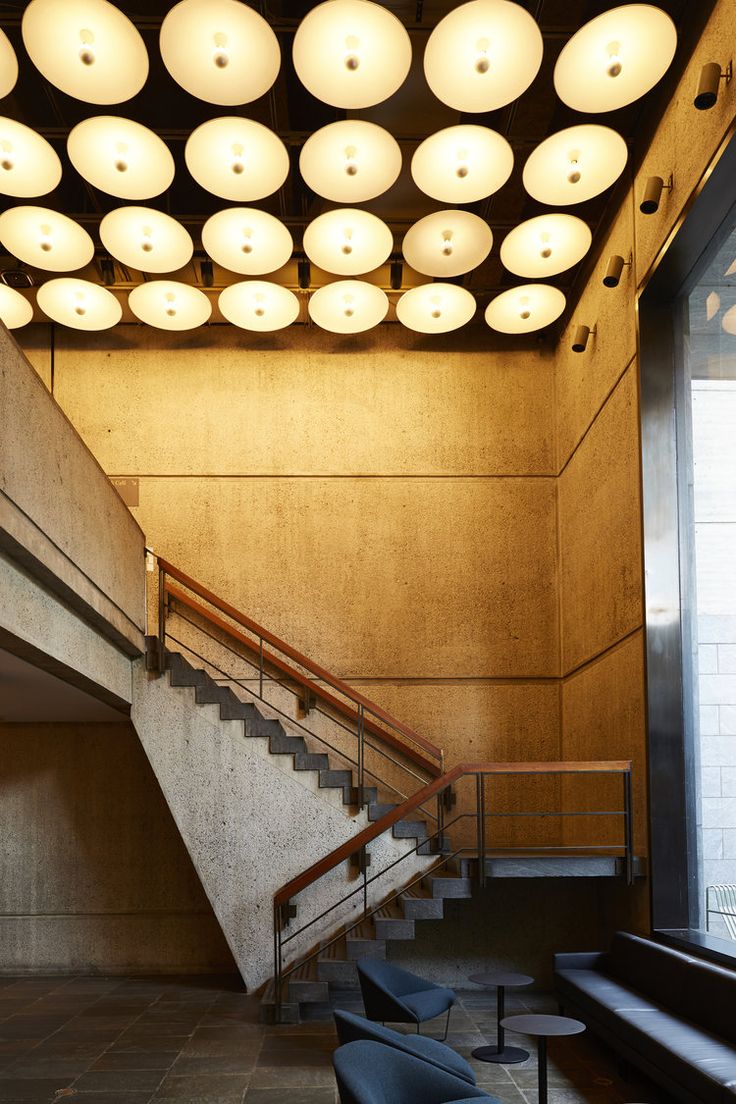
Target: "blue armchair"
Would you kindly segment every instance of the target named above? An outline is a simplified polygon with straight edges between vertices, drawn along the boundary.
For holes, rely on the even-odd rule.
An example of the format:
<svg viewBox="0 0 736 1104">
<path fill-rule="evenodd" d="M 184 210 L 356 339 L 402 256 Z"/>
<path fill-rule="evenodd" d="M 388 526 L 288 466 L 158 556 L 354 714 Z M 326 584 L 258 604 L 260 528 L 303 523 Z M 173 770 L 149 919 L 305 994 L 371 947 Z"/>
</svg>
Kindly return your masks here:
<svg viewBox="0 0 736 1104">
<path fill-rule="evenodd" d="M 499 1100 L 477 1087 L 418 1058 L 378 1042 L 362 1040 L 339 1047 L 333 1054 L 333 1061 L 341 1104 L 417 1104 L 417 1100 L 424 1104 L 463 1104 L 480 1099 L 493 1104 L 502 1104 Z"/>
<path fill-rule="evenodd" d="M 413 974 L 380 959 L 366 958 L 356 962 L 363 1001 L 367 1018 L 373 1020 L 416 1024 L 418 1034 L 420 1024 L 447 1012 L 447 1020 L 443 1040 L 447 1038 L 451 1009 L 457 998 L 453 991 L 424 980 Z"/>
<path fill-rule="evenodd" d="M 339 1040 L 341 1045 L 360 1040 L 368 1040 L 378 1042 L 414 1056 L 444 1071 L 459 1077 L 471 1085 L 475 1085 L 476 1081 L 473 1071 L 469 1063 L 444 1043 L 424 1036 L 406 1035 L 367 1020 L 348 1011 L 336 1010 L 334 1016 Z"/>
</svg>

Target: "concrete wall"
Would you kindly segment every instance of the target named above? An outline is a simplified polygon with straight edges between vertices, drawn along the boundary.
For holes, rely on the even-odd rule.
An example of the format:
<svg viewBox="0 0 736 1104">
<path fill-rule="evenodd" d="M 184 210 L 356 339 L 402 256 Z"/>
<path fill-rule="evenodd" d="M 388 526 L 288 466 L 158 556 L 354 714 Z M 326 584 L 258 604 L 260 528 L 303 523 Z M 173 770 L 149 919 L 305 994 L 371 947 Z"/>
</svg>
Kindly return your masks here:
<svg viewBox="0 0 736 1104">
<path fill-rule="evenodd" d="M 0 724 L 0 973 L 49 972 L 233 971 L 235 965 L 131 724 L 115 724 Z"/>
</svg>

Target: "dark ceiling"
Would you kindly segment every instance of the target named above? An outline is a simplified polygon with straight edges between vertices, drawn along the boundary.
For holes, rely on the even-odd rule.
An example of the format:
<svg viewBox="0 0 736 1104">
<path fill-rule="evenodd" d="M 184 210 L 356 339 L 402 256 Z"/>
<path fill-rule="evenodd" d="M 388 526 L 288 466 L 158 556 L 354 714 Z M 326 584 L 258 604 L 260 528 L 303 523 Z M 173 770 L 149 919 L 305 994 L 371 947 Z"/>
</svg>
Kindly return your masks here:
<svg viewBox="0 0 736 1104">
<path fill-rule="evenodd" d="M 241 108 L 223 108 L 201 102 L 180 88 L 165 70 L 158 48 L 158 29 L 175 0 L 151 0 L 147 3 L 115 0 L 142 32 L 150 58 L 150 75 L 143 90 L 131 101 L 108 108 L 82 103 L 57 90 L 38 73 L 25 51 L 19 27 L 25 3 L 0 3 L 0 23 L 16 49 L 20 68 L 18 84 L 2 105 L 2 113 L 23 122 L 47 137 L 61 157 L 64 172 L 57 191 L 36 201 L 10 200 L 6 206 L 29 202 L 53 207 L 74 217 L 90 231 L 98 248 L 93 266 L 79 274 L 101 282 L 99 262 L 103 254 L 97 229 L 101 216 L 122 203 L 87 184 L 72 167 L 66 153 L 66 137 L 76 122 L 96 114 L 120 114 L 146 124 L 167 141 L 176 161 L 176 175 L 169 192 L 146 203 L 173 215 L 187 227 L 196 242 L 193 263 L 177 277 L 202 286 L 200 228 L 209 215 L 228 205 L 196 185 L 184 165 L 184 141 L 197 125 L 218 115 L 237 114 L 260 121 L 277 132 L 290 150 L 292 169 L 282 189 L 257 205 L 280 218 L 291 230 L 298 256 L 304 226 L 320 213 L 335 206 L 310 192 L 298 173 L 299 148 L 314 130 L 347 114 L 317 101 L 297 80 L 291 58 L 291 44 L 298 22 L 315 4 L 310 0 L 281 0 L 255 5 L 276 31 L 281 45 L 283 66 L 270 93 Z M 392 0 L 384 5 L 398 16 L 410 32 L 413 48 L 413 65 L 405 85 L 385 103 L 353 114 L 384 126 L 399 140 L 405 165 L 396 184 L 382 196 L 362 206 L 386 220 L 394 234 L 395 257 L 400 257 L 402 235 L 415 219 L 446 206 L 423 195 L 413 182 L 408 169 L 414 149 L 428 134 L 463 120 L 488 126 L 508 137 L 516 158 L 511 178 L 496 194 L 467 208 L 487 220 L 495 236 L 490 257 L 474 271 L 455 280 L 473 292 L 481 308 L 499 291 L 521 281 L 502 269 L 498 248 L 506 233 L 520 222 L 547 209 L 529 197 L 521 185 L 521 173 L 528 153 L 546 136 L 578 122 L 594 122 L 612 126 L 628 140 L 631 166 L 637 159 L 690 52 L 691 46 L 712 7 L 710 0 L 657 0 L 678 25 L 679 45 L 672 67 L 658 88 L 633 105 L 606 115 L 581 115 L 564 106 L 553 91 L 553 69 L 560 51 L 572 34 L 589 19 L 615 5 L 605 0 L 518 0 L 538 21 L 544 38 L 544 56 L 540 73 L 524 95 L 506 108 L 483 115 L 462 115 L 440 103 L 430 92 L 422 72 L 422 57 L 427 35 L 445 13 L 459 5 L 451 0 Z M 620 199 L 620 185 L 568 211 L 584 219 L 593 231 L 593 252 Z M 568 309 L 576 298 L 590 261 L 586 261 L 551 280 L 568 295 Z M 115 264 L 115 288 L 128 289 L 146 277 Z M 297 286 L 295 262 L 270 279 Z M 241 278 L 214 267 L 214 289 Z M 390 282 L 388 263 L 368 278 L 388 289 Z M 312 286 L 338 278 L 312 270 Z M 404 270 L 404 288 L 427 279 Z M 19 267 L 13 258 L 0 256 L 0 269 Z M 33 271 L 37 283 L 52 275 Z"/>
</svg>

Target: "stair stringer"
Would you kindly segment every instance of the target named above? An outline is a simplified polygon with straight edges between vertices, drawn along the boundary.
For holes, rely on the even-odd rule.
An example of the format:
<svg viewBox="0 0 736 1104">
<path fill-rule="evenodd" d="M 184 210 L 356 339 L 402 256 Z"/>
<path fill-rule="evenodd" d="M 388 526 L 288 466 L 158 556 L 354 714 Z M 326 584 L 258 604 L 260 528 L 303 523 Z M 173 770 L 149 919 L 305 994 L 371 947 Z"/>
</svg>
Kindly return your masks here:
<svg viewBox="0 0 736 1104">
<path fill-rule="evenodd" d="M 220 719 L 218 705 L 195 705 L 192 687 L 170 687 L 168 679 L 150 676 L 141 660 L 134 662 L 131 719 L 248 990 L 262 985 L 273 973 L 272 899 L 281 886 L 369 825 L 366 812 L 353 816 L 326 791 L 307 787 L 304 773 L 285 770 L 268 751 L 268 737 L 244 737 L 244 721 Z M 300 897 L 294 930 L 360 884 L 357 875 L 343 862 Z M 287 960 L 293 960 L 355 918 L 363 904 L 361 892 L 288 945 Z M 398 886 L 430 865 L 433 860 L 414 855 L 402 862 L 368 894 L 372 905 Z M 415 841 L 395 839 L 388 833 L 371 844 L 372 870 L 382 869 L 411 849 Z"/>
</svg>

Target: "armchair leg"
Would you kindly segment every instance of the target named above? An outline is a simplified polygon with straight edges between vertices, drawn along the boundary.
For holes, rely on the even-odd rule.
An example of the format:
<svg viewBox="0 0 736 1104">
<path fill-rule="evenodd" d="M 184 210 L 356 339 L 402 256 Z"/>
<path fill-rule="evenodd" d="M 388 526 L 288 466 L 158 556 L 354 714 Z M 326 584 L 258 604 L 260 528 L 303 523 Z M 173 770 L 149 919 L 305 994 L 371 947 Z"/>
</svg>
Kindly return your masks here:
<svg viewBox="0 0 736 1104">
<path fill-rule="evenodd" d="M 452 1005 L 448 1010 L 445 1031 L 441 1041 L 446 1041 L 448 1034 L 449 1028 L 451 1009 Z"/>
</svg>

